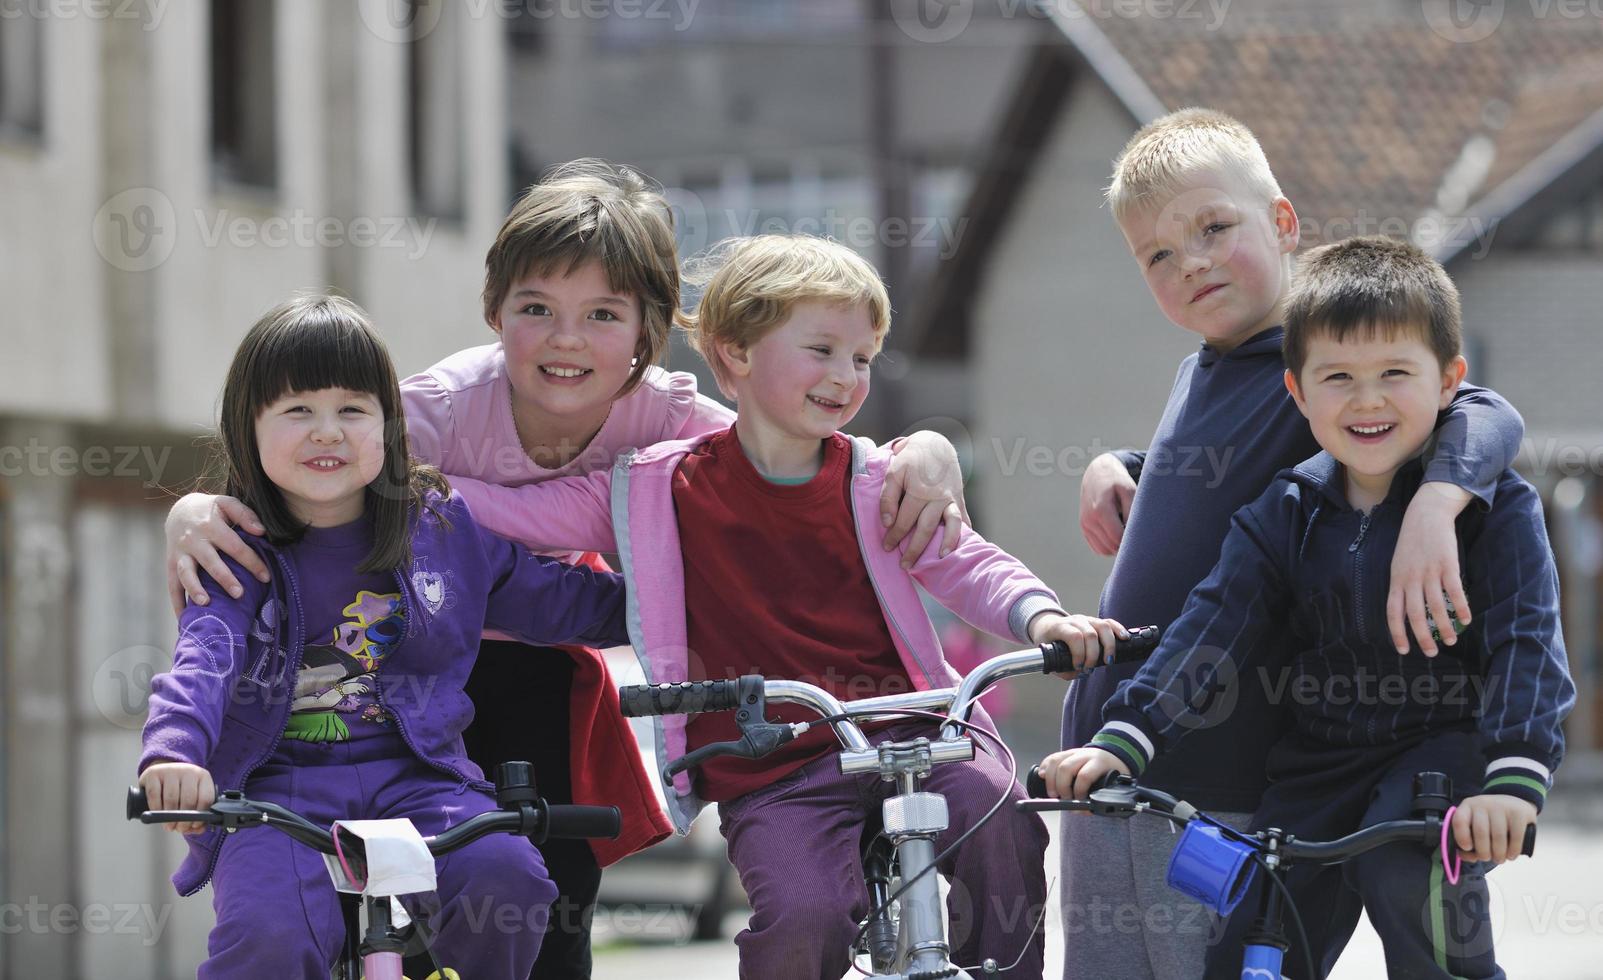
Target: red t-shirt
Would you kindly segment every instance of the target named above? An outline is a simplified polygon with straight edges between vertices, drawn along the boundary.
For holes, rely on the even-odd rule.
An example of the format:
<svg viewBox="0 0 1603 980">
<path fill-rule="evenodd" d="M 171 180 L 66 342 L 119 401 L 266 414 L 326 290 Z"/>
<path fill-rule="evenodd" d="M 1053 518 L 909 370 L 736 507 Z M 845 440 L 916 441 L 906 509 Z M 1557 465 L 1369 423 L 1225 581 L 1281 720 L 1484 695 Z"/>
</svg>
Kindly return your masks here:
<svg viewBox="0 0 1603 980">
<path fill-rule="evenodd" d="M 812 683 L 845 700 L 908 692 L 914 689 L 894 645 L 859 547 L 850 505 L 850 442 L 838 433 L 825 441 L 822 467 L 814 478 L 802 485 L 775 484 L 765 479 L 744 455 L 733 426 L 686 456 L 675 471 L 673 491 L 684 562 L 689 679 L 728 679 L 751 673 Z M 701 766 L 695 776 L 698 796 L 714 802 L 732 799 L 770 783 L 840 746 L 829 726 L 820 726 L 759 761 L 720 757 Z M 691 716 L 686 732 L 689 749 L 740 736 L 732 712 Z M 794 705 L 771 705 L 768 719 L 793 723 L 818 718 L 810 709 Z"/>
</svg>

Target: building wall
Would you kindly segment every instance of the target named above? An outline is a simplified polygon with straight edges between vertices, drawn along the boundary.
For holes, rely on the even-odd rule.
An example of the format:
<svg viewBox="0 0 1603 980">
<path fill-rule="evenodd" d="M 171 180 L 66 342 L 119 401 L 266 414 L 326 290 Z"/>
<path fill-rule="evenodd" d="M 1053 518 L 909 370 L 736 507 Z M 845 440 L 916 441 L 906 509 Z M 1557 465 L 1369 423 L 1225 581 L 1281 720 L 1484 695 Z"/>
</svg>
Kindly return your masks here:
<svg viewBox="0 0 1603 980">
<path fill-rule="evenodd" d="M 1101 451 L 1146 445 L 1159 418 L 1180 360 L 1196 348 L 1196 340 L 1166 321 L 1155 306 L 1101 197 L 1113 158 L 1136 127 L 1131 117 L 1100 83 L 1082 74 L 1065 102 L 985 270 L 972 321 L 974 497 L 979 530 L 1014 553 L 1057 590 L 1068 610 L 1093 612 L 1112 560 L 1092 553 L 1078 527 L 1079 486 L 1085 465 Z M 1014 735 L 1021 758 L 1056 746 L 1061 686 L 1053 683 L 1019 690 Z"/>
<path fill-rule="evenodd" d="M 180 839 L 123 820 L 120 789 L 132 779 L 149 673 L 169 663 L 175 630 L 163 583 L 161 522 L 174 490 L 190 485 L 232 350 L 257 316 L 295 290 L 336 287 L 370 309 L 403 375 L 491 336 L 479 313 L 483 255 L 504 215 L 508 195 L 502 19 L 462 17 L 445 5 L 425 36 L 446 107 L 430 149 L 449 139 L 462 192 L 449 214 L 420 214 L 414 205 L 407 136 L 409 52 L 371 4 L 327 5 L 314 0 L 278 0 L 270 5 L 277 176 L 271 187 L 249 187 L 217 178 L 211 151 L 209 4 L 164 4 L 159 22 L 54 12 L 39 24 L 45 109 L 39 135 L 0 131 L 0 295 L 7 297 L 0 330 L 0 725 L 0 889 L 32 918 L 0 945 L 0 975 L 193 977 L 212 918 L 207 896 L 179 900 L 167 880 L 183 849 Z"/>
<path fill-rule="evenodd" d="M 1092 554 L 1078 528 L 1078 485 L 1085 464 L 1099 451 L 1146 445 L 1159 417 L 1179 362 L 1197 342 L 1161 317 L 1101 197 L 1112 159 L 1134 129 L 1133 121 L 1098 82 L 1081 80 L 1069 96 L 985 272 L 973 319 L 975 482 L 985 533 L 1007 546 L 1056 587 L 1070 609 L 1093 610 L 1111 561 Z"/>
<path fill-rule="evenodd" d="M 1492 386 L 1517 406 L 1526 420 L 1528 435 L 1537 439 L 1560 438 L 1585 449 L 1590 457 L 1603 450 L 1603 422 L 1600 418 L 1596 371 L 1603 315 L 1603 252 L 1574 250 L 1523 250 L 1494 248 L 1483 258 L 1464 257 L 1450 268 L 1461 295 L 1467 344 L 1472 361 L 1470 379 Z M 1540 455 L 1549 447 L 1532 444 L 1529 450 Z"/>
</svg>

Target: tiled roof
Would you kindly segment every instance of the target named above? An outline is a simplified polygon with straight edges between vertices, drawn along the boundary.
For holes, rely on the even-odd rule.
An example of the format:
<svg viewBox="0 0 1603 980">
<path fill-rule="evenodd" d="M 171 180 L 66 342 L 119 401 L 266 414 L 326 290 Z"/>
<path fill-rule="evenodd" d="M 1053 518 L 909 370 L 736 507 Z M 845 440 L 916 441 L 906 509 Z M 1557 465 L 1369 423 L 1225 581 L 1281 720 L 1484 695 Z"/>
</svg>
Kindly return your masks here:
<svg viewBox="0 0 1603 980">
<path fill-rule="evenodd" d="M 1457 215 L 1603 107 L 1603 21 L 1598 5 L 1548 0 L 1507 0 L 1462 4 L 1459 12 L 1497 20 L 1446 21 L 1458 0 L 1250 0 L 1120 4 L 1105 0 L 1082 0 L 1088 17 L 1168 109 L 1200 104 L 1237 115 L 1257 133 L 1284 189 L 1304 220 L 1306 244 L 1409 226 L 1433 207 Z"/>
</svg>

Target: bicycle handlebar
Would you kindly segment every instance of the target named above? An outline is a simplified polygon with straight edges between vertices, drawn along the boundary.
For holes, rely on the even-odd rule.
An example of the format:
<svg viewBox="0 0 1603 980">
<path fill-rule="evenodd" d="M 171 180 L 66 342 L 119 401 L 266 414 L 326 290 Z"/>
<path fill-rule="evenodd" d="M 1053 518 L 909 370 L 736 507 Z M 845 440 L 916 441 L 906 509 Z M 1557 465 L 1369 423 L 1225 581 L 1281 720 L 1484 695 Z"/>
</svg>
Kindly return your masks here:
<svg viewBox="0 0 1603 980">
<path fill-rule="evenodd" d="M 1116 772 L 1106 774 L 1084 800 L 1043 800 L 1046 794 L 1044 779 L 1038 767 L 1032 767 L 1026 777 L 1026 790 L 1031 810 L 1086 810 L 1099 814 L 1128 815 L 1144 809 L 1182 824 L 1196 817 L 1200 812 L 1188 804 L 1160 791 L 1141 786 L 1129 777 Z M 1426 819 L 1398 820 L 1379 823 L 1329 842 L 1309 841 L 1288 837 L 1277 846 L 1284 860 L 1324 864 L 1339 863 L 1389 843 L 1412 841 L 1435 847 L 1440 841 L 1443 819 L 1438 815 Z M 1533 824 L 1527 827 L 1520 852 L 1525 856 L 1534 856 L 1537 827 Z M 1456 842 L 1449 834 L 1448 840 L 1451 850 L 1457 850 Z M 1252 834 L 1242 834 L 1243 839 L 1253 841 Z"/>
<path fill-rule="evenodd" d="M 622 714 L 628 717 L 674 714 L 692 714 L 731 710 L 740 707 L 739 679 L 622 686 L 619 691 Z M 1162 633 L 1157 625 L 1129 629 L 1129 637 L 1117 640 L 1112 658 L 1085 670 L 1091 670 L 1112 664 L 1127 664 L 1143 659 L 1155 651 Z M 988 663 L 1016 657 L 1038 657 L 1040 673 L 1066 673 L 1075 669 L 1069 649 L 1062 642 L 1052 641 L 1037 648 L 995 658 Z M 889 699 L 875 699 L 875 708 L 896 709 Z M 918 706 L 910 703 L 906 707 L 923 707 L 922 701 Z"/>
<path fill-rule="evenodd" d="M 616 838 L 621 831 L 621 813 L 615 806 L 548 805 L 542 799 L 524 809 L 501 809 L 485 812 L 424 840 L 433 856 L 442 856 L 492 833 L 508 833 L 541 838 Z M 262 825 L 273 826 L 302 843 L 326 854 L 334 854 L 332 828 L 320 826 L 277 804 L 249 800 L 237 791 L 224 791 L 210 808 L 203 810 L 150 811 L 145 790 L 136 784 L 127 790 L 126 818 L 146 824 L 196 822 L 232 829 L 242 826 Z"/>
</svg>

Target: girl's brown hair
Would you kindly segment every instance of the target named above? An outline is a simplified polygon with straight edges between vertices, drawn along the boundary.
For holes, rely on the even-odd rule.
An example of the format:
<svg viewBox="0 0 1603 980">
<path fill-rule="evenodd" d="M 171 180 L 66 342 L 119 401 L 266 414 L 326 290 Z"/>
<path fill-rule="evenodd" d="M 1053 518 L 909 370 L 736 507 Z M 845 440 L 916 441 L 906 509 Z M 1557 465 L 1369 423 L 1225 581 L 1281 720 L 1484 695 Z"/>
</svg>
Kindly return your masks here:
<svg viewBox="0 0 1603 980">
<path fill-rule="evenodd" d="M 516 280 L 528 275 L 568 274 L 590 261 L 600 265 L 612 290 L 635 297 L 641 308 L 642 324 L 634 368 L 618 394 L 627 394 L 639 385 L 647 369 L 665 356 L 679 304 L 680 276 L 672 214 L 658 186 L 637 171 L 596 159 L 580 159 L 555 168 L 525 192 L 508 215 L 486 257 L 486 274 L 482 299 L 486 322 L 497 327 L 501 306 Z"/>
<path fill-rule="evenodd" d="M 419 510 L 428 507 L 426 493 L 449 494 L 448 484 L 436 468 L 415 462 L 410 457 L 398 381 L 388 351 L 365 312 L 353 302 L 332 294 L 298 296 L 272 309 L 252 326 L 234 356 L 223 391 L 218 438 L 222 491 L 241 500 L 260 517 L 270 541 L 280 544 L 299 540 L 307 526 L 291 513 L 283 496 L 263 470 L 254 428 L 263 409 L 286 394 L 338 387 L 375 395 L 383 411 L 384 464 L 381 472 L 366 488 L 365 511 L 374 523 L 374 546 L 357 570 L 375 572 L 410 565 L 412 531 Z"/>
</svg>

